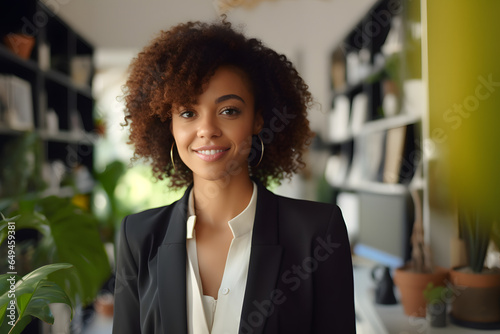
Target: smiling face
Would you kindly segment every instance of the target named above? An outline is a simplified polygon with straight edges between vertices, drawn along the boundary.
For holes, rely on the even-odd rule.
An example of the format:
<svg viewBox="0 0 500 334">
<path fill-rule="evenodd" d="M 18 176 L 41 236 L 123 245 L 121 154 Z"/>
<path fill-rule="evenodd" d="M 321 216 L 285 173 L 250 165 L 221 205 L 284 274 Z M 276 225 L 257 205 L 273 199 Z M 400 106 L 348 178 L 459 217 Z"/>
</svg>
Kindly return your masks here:
<svg viewBox="0 0 500 334">
<path fill-rule="evenodd" d="M 204 87 L 203 93 L 198 97 L 195 105 L 189 106 L 176 106 L 172 112 L 172 133 L 174 137 L 178 153 L 182 160 L 193 173 L 194 183 L 199 178 L 207 180 L 218 180 L 227 176 L 248 178 L 248 170 L 247 161 L 251 146 L 252 134 L 258 134 L 262 126 L 262 118 L 255 113 L 254 106 L 254 98 L 247 75 L 238 68 L 231 66 L 222 66 L 217 70 Z"/>
</svg>

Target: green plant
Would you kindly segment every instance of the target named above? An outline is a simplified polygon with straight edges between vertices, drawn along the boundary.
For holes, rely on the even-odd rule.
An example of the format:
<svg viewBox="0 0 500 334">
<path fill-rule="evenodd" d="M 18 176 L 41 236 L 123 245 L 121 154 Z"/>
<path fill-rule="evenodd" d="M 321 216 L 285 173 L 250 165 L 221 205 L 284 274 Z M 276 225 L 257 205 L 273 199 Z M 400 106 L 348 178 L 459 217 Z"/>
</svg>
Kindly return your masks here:
<svg viewBox="0 0 500 334">
<path fill-rule="evenodd" d="M 435 304 L 442 303 L 446 302 L 447 298 L 448 288 L 447 288 L 443 286 L 435 286 L 431 281 L 427 286 L 423 293 L 426 300 L 428 304 Z"/>
<path fill-rule="evenodd" d="M 15 209 L 8 214 L 16 217 L 11 220 L 15 222 L 16 231 L 30 229 L 38 231 L 40 236 L 36 242 L 34 254 L 30 262 L 33 269 L 47 264 L 63 262 L 72 264 L 75 268 L 74 275 L 70 275 L 66 272 L 55 272 L 49 275 L 49 278 L 65 289 L 72 300 L 86 305 L 92 302 L 105 281 L 109 278 L 111 270 L 105 250 L 98 231 L 98 222 L 95 216 L 73 204 L 69 198 L 62 198 L 55 196 L 51 196 L 43 198 L 27 199 L 16 202 L 12 205 Z M 3 219 L 0 223 L 0 244 L 7 236 L 7 221 Z"/>
<path fill-rule="evenodd" d="M 4 144 L 1 154 L 2 157 L 9 157 L 0 159 L 0 198 L 18 198 L 23 196 L 28 193 L 37 192 L 47 187 L 42 177 L 42 158 L 43 154 L 42 143 L 38 134 L 34 132 L 27 132 L 22 135 L 14 138 Z"/>
<path fill-rule="evenodd" d="M 467 254 L 468 265 L 474 273 L 479 273 L 483 271 L 484 263 L 493 229 L 495 219 L 489 215 L 483 214 L 473 209 L 467 209 L 461 208 L 459 215 L 459 221 L 460 237 L 464 240 Z"/>
<path fill-rule="evenodd" d="M 63 303 L 69 306 L 71 311 L 71 319 L 73 315 L 73 304 L 67 294 L 60 286 L 45 278 L 49 275 L 56 272 L 65 272 L 74 268 L 71 264 L 60 263 L 44 266 L 37 269 L 21 278 L 16 275 L 5 274 L 0 276 L 0 308 L 0 332 L 12 334 L 21 333 L 26 326 L 30 323 L 33 317 L 37 318 L 53 325 L 54 319 L 48 304 L 55 303 Z"/>
<path fill-rule="evenodd" d="M 132 212 L 125 209 L 131 209 L 128 207 L 123 207 L 115 195 L 116 189 L 120 181 L 127 170 L 125 163 L 115 160 L 108 164 L 103 171 L 95 173 L 97 184 L 94 191 L 103 191 L 107 199 L 107 210 L 98 217 L 101 222 L 101 231 L 106 240 L 112 241 L 114 239 L 115 227 L 119 225 L 123 217 Z"/>
</svg>

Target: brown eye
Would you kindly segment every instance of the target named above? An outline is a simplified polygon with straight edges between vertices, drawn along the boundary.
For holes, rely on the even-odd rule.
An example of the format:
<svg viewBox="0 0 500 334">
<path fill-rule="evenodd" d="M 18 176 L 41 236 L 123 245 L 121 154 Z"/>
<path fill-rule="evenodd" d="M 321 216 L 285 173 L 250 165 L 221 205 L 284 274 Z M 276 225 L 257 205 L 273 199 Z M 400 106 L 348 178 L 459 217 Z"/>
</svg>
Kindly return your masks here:
<svg viewBox="0 0 500 334">
<path fill-rule="evenodd" d="M 229 107 L 231 108 L 226 108 L 221 111 L 222 116 L 223 115 L 230 116 L 235 116 L 240 114 L 241 112 L 241 111 L 235 108 Z"/>
<path fill-rule="evenodd" d="M 183 111 L 179 113 L 179 116 L 183 118 L 191 118 L 195 116 L 195 113 L 193 111 L 185 110 L 187 111 Z"/>
</svg>

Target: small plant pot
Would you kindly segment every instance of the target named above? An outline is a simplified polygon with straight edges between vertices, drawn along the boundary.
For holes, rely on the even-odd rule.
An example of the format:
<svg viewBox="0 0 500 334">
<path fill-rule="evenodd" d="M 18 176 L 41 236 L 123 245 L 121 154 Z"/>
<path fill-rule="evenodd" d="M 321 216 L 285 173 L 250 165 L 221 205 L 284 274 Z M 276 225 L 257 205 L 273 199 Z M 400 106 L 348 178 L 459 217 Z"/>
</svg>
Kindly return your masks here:
<svg viewBox="0 0 500 334">
<path fill-rule="evenodd" d="M 426 317 L 428 322 L 431 327 L 445 327 L 447 324 L 447 304 L 444 302 L 439 302 L 435 303 L 428 303 L 426 310 Z"/>
<path fill-rule="evenodd" d="M 4 44 L 14 53 L 23 59 L 29 59 L 32 51 L 35 44 L 35 38 L 32 36 L 23 34 L 9 33 L 3 39 Z"/>
<path fill-rule="evenodd" d="M 432 283 L 436 286 L 444 286 L 448 276 L 448 270 L 444 268 L 438 267 L 431 273 L 422 273 L 413 271 L 408 268 L 404 267 L 396 269 L 394 277 L 394 281 L 400 292 L 401 297 L 401 301 L 403 305 L 404 313 L 409 316 L 422 317 L 426 317 L 426 307 L 427 303 L 424 296 L 424 291 L 428 284 Z"/>
</svg>

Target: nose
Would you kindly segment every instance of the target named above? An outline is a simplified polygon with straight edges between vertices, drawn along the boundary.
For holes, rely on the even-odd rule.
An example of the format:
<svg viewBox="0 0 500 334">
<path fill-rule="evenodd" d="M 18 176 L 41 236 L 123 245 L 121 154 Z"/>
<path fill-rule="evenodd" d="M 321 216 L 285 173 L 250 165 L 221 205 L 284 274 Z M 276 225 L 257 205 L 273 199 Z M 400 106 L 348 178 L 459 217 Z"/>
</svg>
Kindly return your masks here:
<svg viewBox="0 0 500 334">
<path fill-rule="evenodd" d="M 210 138 L 217 137 L 221 135 L 221 130 L 219 126 L 215 117 L 211 115 L 206 115 L 200 119 L 200 123 L 199 124 L 197 133 L 198 137 L 203 138 Z"/>
</svg>

